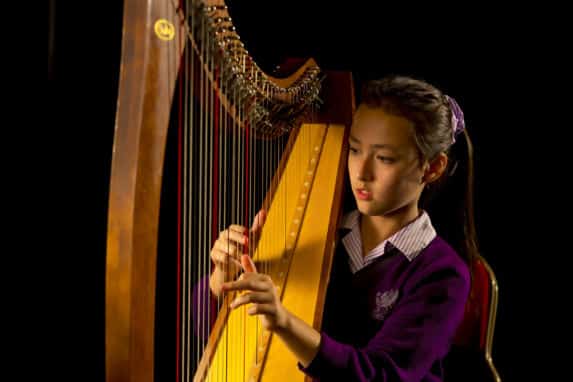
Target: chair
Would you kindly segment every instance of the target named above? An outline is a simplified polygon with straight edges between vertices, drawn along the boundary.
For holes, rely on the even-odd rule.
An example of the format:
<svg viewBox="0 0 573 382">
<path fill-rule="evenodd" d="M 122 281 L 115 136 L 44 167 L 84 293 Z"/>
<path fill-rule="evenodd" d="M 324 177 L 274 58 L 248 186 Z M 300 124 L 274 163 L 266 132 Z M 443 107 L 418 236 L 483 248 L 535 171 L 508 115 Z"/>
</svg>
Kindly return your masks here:
<svg viewBox="0 0 573 382">
<path fill-rule="evenodd" d="M 494 365 L 491 355 L 498 299 L 498 284 L 493 270 L 482 256 L 478 256 L 472 263 L 472 284 L 470 294 L 465 309 L 464 316 L 456 332 L 451 350 L 444 363 L 445 382 L 460 381 L 501 382 L 501 379 Z"/>
</svg>

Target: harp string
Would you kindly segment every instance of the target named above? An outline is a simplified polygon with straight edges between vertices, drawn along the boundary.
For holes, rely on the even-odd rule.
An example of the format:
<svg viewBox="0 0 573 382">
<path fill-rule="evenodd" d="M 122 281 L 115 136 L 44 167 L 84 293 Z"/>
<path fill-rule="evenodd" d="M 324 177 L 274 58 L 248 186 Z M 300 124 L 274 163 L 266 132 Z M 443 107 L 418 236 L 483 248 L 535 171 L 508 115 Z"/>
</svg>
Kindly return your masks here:
<svg viewBox="0 0 573 382">
<path fill-rule="evenodd" d="M 217 238 L 216 230 L 217 220 L 217 213 L 216 196 L 218 189 L 216 179 L 216 174 L 218 170 L 218 165 L 217 161 L 218 153 L 215 143 L 215 138 L 218 133 L 218 121 L 216 97 L 216 90 L 213 86 L 209 86 L 209 132 L 211 155 L 210 177 L 209 182 L 211 186 L 209 197 L 211 203 L 210 208 L 208 213 L 210 233 L 208 254 Z M 218 73 L 214 60 L 214 52 L 208 51 L 209 63 L 209 73 L 213 73 L 214 76 L 212 85 L 216 85 Z M 210 333 L 211 313 L 211 309 L 208 309 L 207 321 L 208 325 L 208 336 Z M 208 260 L 207 275 L 211 274 L 212 261 Z M 210 43 L 207 47 L 211 47 Z"/>
<path fill-rule="evenodd" d="M 200 86 L 200 78 L 197 79 L 195 65 L 196 61 L 195 57 L 195 53 L 192 49 L 188 49 L 188 54 L 190 61 L 190 72 L 188 75 L 191 80 L 189 86 L 189 91 L 190 95 L 186 105 L 190 110 L 188 129 L 188 133 L 190 165 L 189 186 L 190 192 L 197 188 L 198 184 L 194 186 L 196 178 L 194 176 L 196 165 L 194 160 L 195 152 L 198 151 L 196 147 L 196 120 L 198 116 L 195 112 L 196 89 Z M 188 195 L 189 201 L 189 210 L 187 216 L 189 220 L 189 224 L 188 237 L 197 240 L 197 243 L 193 242 L 193 245 L 188 248 L 186 255 L 189 259 L 190 267 L 190 279 L 187 286 L 189 304 L 192 303 L 192 289 L 193 280 L 198 280 L 199 260 L 197 256 L 194 256 L 193 248 L 197 248 L 198 242 L 198 238 L 194 233 L 197 228 L 193 229 L 195 220 L 191 217 L 196 216 L 197 207 L 195 200 Z M 193 322 L 189 329 L 188 338 L 193 338 L 193 343 L 190 349 L 189 362 L 196 365 L 199 360 L 194 357 L 199 354 L 199 337 L 196 335 L 199 331 L 197 322 Z M 191 12 L 191 24 L 190 28 L 194 29 L 197 21 L 194 12 Z M 187 311 L 189 316 L 187 320 L 191 320 L 191 314 L 192 308 L 190 305 Z M 187 381 L 189 381 L 191 376 L 190 370 L 187 370 Z"/>
<path fill-rule="evenodd" d="M 188 207 L 187 202 L 188 185 L 187 184 L 188 178 L 187 173 L 188 169 L 187 144 L 187 126 L 186 124 L 188 115 L 186 106 L 182 111 L 180 101 L 180 113 L 183 113 L 183 125 L 179 124 L 178 149 L 178 184 L 182 184 L 179 181 L 182 177 L 183 196 L 178 195 L 178 200 L 182 201 L 182 208 L 177 211 L 179 222 L 182 217 L 181 238 L 177 243 L 181 243 L 181 250 L 176 252 L 182 254 L 186 253 L 188 247 L 187 234 L 187 219 L 185 215 Z M 182 319 L 185 315 L 187 307 L 187 290 L 186 285 L 181 288 L 181 278 L 185 284 L 187 276 L 187 261 L 186 256 L 182 255 L 178 257 L 177 276 L 177 326 L 176 331 L 177 335 L 176 352 L 177 358 L 176 379 L 179 380 L 179 374 L 183 375 L 184 363 L 186 352 L 185 332 L 187 327 L 187 322 Z M 186 84 L 179 82 L 179 100 L 187 101 Z M 186 69 L 186 58 L 183 57 L 182 63 Z M 184 86 L 185 90 L 183 95 L 181 94 Z M 178 194 L 182 188 L 178 186 Z M 181 156 L 184 157 L 181 163 Z M 177 355 L 182 354 L 181 358 Z M 182 261 L 182 267 L 179 266 Z M 183 169 L 179 168 L 183 165 Z"/>
<path fill-rule="evenodd" d="M 237 213 L 235 221 L 244 226 L 243 218 L 244 196 L 243 176 L 244 168 L 242 161 L 244 158 L 244 136 L 242 123 L 244 115 L 243 112 L 243 98 L 240 93 L 237 102 L 238 106 L 237 139 L 238 137 L 237 170 Z M 245 348 L 246 344 L 245 331 L 245 316 L 243 307 L 238 308 L 239 320 L 239 324 L 236 332 L 232 333 L 234 342 L 240 344 L 239 348 Z M 237 362 L 243 373 L 243 381 L 244 379 L 244 350 L 237 354 Z M 244 65 L 241 65 L 242 57 L 239 57 L 239 64 L 242 69 Z"/>
<path fill-rule="evenodd" d="M 214 71 L 214 80 L 212 92 L 213 104 L 214 132 L 214 152 L 213 167 L 214 173 L 213 184 L 214 190 L 213 197 L 215 201 L 214 211 L 211 212 L 213 216 L 212 241 L 211 248 L 215 244 L 222 229 L 221 225 L 222 221 L 220 212 L 222 207 L 220 196 L 219 196 L 224 185 L 221 181 L 221 166 L 225 166 L 221 162 L 222 157 L 221 152 L 222 148 L 221 143 L 221 122 L 222 114 L 220 114 L 220 106 L 219 97 L 215 85 L 221 90 L 221 76 L 219 70 L 219 64 L 214 60 L 211 65 L 211 66 Z M 214 319 L 213 317 L 209 320 L 209 324 Z M 213 265 L 212 260 L 209 264 Z M 210 313 L 215 314 L 215 312 Z"/>
<path fill-rule="evenodd" d="M 256 224 L 254 221 L 255 213 L 255 197 L 257 184 L 256 183 L 256 161 L 255 157 L 256 143 L 253 138 L 253 121 L 250 117 L 249 124 L 249 154 L 250 158 L 249 163 L 250 163 L 249 170 L 249 192 L 251 193 L 249 201 L 249 211 L 248 224 L 251 225 Z M 254 257 L 255 252 L 254 251 L 255 239 L 254 241 L 255 232 L 249 234 L 249 254 L 254 261 L 257 261 Z M 258 348 L 257 337 L 255 334 L 254 343 L 255 354 L 249 354 L 249 357 L 253 357 L 258 364 L 256 355 L 257 355 L 256 349 Z M 249 116 L 252 116 L 252 109 L 249 107 Z M 255 328 L 255 332 L 258 332 L 258 322 Z M 251 76 L 252 74 L 252 66 L 251 68 Z"/>
<path fill-rule="evenodd" d="M 228 188 L 232 188 L 232 183 L 229 185 L 229 179 L 233 177 L 234 172 L 230 171 L 227 174 L 227 170 L 231 170 L 229 163 L 233 162 L 232 149 L 234 147 L 233 143 L 233 120 L 228 114 L 226 118 L 225 132 L 227 139 L 224 141 L 227 142 L 227 147 L 225 151 L 226 159 L 229 156 L 226 160 L 225 173 L 225 182 Z M 227 192 L 225 198 L 225 210 L 226 222 L 228 225 L 229 217 L 232 212 L 232 200 L 229 200 L 228 195 L 233 195 L 233 192 Z M 230 95 L 234 103 L 233 90 L 230 76 L 227 72 L 226 77 L 227 91 L 224 93 Z M 225 361 L 224 366 L 227 371 L 232 364 L 232 360 L 229 359 L 229 355 L 225 352 Z M 228 332 L 225 338 L 225 347 L 228 348 Z M 229 270 L 230 265 L 226 268 Z"/>
<path fill-rule="evenodd" d="M 200 256 L 205 250 L 206 247 L 204 243 L 204 204 L 205 198 L 200 198 L 200 203 L 199 212 L 197 217 L 201 222 L 199 227 L 200 231 L 199 244 L 199 253 L 197 254 L 199 262 L 199 266 L 197 279 L 199 279 L 204 267 L 203 262 L 204 256 Z M 205 130 L 204 121 L 205 114 L 203 112 L 204 108 L 200 106 L 198 111 L 199 117 L 199 151 L 200 149 L 199 158 L 205 158 L 204 151 L 204 134 Z M 203 299 L 203 294 L 200 295 L 201 300 L 199 303 L 199 319 L 200 331 L 199 338 L 200 344 L 197 351 L 201 352 L 204 347 L 205 325 L 203 314 L 205 303 Z M 200 90 L 199 101 L 200 105 L 204 105 L 205 81 L 205 74 L 201 67 L 200 72 Z M 204 187 L 204 173 L 205 161 L 200 163 L 199 169 L 200 168 L 198 180 L 201 186 L 199 191 L 201 195 L 205 195 L 206 191 Z M 202 18 L 200 28 L 200 40 L 204 42 L 205 36 L 205 19 Z M 205 47 L 204 43 L 201 47 L 201 60 L 203 60 L 205 55 Z"/>
<path fill-rule="evenodd" d="M 227 171 L 228 165 L 227 156 L 228 144 L 227 146 L 228 139 L 223 139 L 224 144 L 223 153 L 223 175 L 222 179 L 221 184 L 224 188 L 228 184 L 227 179 Z M 221 129 L 222 138 L 226 138 L 228 136 L 227 127 L 228 116 L 225 114 L 223 121 L 223 129 Z M 221 93 L 224 94 L 227 92 L 227 88 L 226 77 L 224 70 L 221 77 Z M 227 217 L 227 200 L 226 196 L 221 198 L 223 205 L 223 217 Z M 224 228 L 222 219 L 219 222 L 219 231 L 222 231 Z M 221 299 L 219 296 L 218 301 L 217 308 L 221 309 Z M 223 109 L 222 103 L 220 103 L 221 115 L 223 115 Z M 220 374 L 220 370 L 216 370 L 217 372 L 217 378 Z M 228 195 L 226 189 L 222 195 Z"/>
<path fill-rule="evenodd" d="M 178 271 L 178 279 L 181 275 L 183 282 L 183 288 L 178 284 L 178 291 L 182 289 L 182 310 L 178 314 L 178 322 L 182 322 L 182 329 L 179 336 L 181 344 L 181 356 L 179 356 L 179 346 L 178 344 L 176 356 L 180 366 L 177 369 L 176 380 L 189 381 L 191 345 L 191 331 L 190 312 L 189 307 L 191 306 L 189 286 L 191 277 L 192 257 L 188 254 L 191 247 L 191 221 L 188 216 L 191 216 L 191 206 L 189 203 L 189 190 L 192 189 L 192 154 L 190 153 L 191 147 L 191 121 L 193 108 L 189 106 L 189 102 L 193 97 L 190 88 L 192 88 L 193 79 L 190 75 L 193 71 L 193 62 L 189 59 L 190 52 L 189 48 L 184 50 L 183 68 L 182 72 L 185 79 L 184 84 L 180 84 L 180 88 L 184 86 L 183 109 L 183 207 L 182 213 L 183 217 L 183 242 L 181 254 L 182 260 L 182 274 Z M 186 1 L 186 10 L 189 10 L 189 1 Z M 191 23 L 193 22 L 187 17 L 186 18 Z"/>
<path fill-rule="evenodd" d="M 265 130 L 254 131 L 255 127 L 261 120 L 258 99 L 259 94 L 262 106 L 272 109 L 270 100 L 278 90 L 268 81 L 237 40 L 226 46 L 232 48 L 232 68 L 237 67 L 243 82 L 237 80 L 237 74 L 218 64 L 215 40 L 213 36 L 213 26 L 205 15 L 209 12 L 203 6 L 197 18 L 194 11 L 199 8 L 198 3 L 187 0 L 185 5 L 190 14 L 185 19 L 189 24 L 189 30 L 200 43 L 194 46 L 191 35 L 184 56 L 185 80 L 182 104 L 184 127 L 183 147 L 182 248 L 182 284 L 180 297 L 182 308 L 178 315 L 182 327 L 180 332 L 181 344 L 176 346 L 182 363 L 178 369 L 183 379 L 190 380 L 199 363 L 211 331 L 212 313 L 210 301 L 205 301 L 203 293 L 197 306 L 199 322 L 192 322 L 193 290 L 198 280 L 211 273 L 210 251 L 220 232 L 232 224 L 240 223 L 249 229 L 261 205 L 259 200 L 268 192 L 275 195 L 280 179 L 272 177 L 280 161 L 283 147 L 289 135 L 279 136 L 275 127 L 267 123 Z M 255 335 L 248 338 L 246 306 L 239 310 L 240 317 L 235 326 L 226 331 L 226 349 L 230 349 L 229 342 L 242 341 L 242 349 L 253 349 L 246 341 L 255 341 L 253 358 L 258 362 L 258 339 L 262 329 L 257 319 Z M 217 362 L 224 369 L 208 373 L 216 380 L 228 380 L 229 369 L 238 368 L 243 371 L 243 378 L 249 371 L 246 366 L 251 356 L 243 350 L 242 354 L 223 354 L 224 362 Z M 273 275 L 278 265 L 267 256 L 260 256 L 268 250 L 249 245 L 249 253 L 256 262 L 260 272 Z M 275 226 L 278 231 L 270 234 L 285 237 L 289 234 L 287 220 L 287 188 L 284 186 L 284 195 L 274 198 L 280 200 L 273 208 L 279 211 L 278 218 L 282 223 Z M 261 89 L 260 93 L 246 93 L 240 85 L 250 81 Z M 299 171 L 304 171 L 306 166 L 299 158 L 293 158 Z M 255 244 L 258 240 L 249 232 L 249 244 Z M 269 212 L 271 198 L 262 206 Z M 299 97 L 298 91 L 281 97 Z M 216 308 L 221 308 L 223 299 L 219 297 Z M 307 144 L 311 145 L 310 138 L 306 137 Z M 229 31 L 228 36 L 237 36 Z"/>
<path fill-rule="evenodd" d="M 238 132 L 237 119 L 236 121 L 237 115 L 234 116 L 236 117 L 230 120 L 232 128 L 231 139 L 232 150 L 232 155 L 230 159 L 233 165 L 232 187 L 233 191 L 231 194 L 232 199 L 230 202 L 232 209 L 230 215 L 229 225 L 236 221 L 237 196 L 238 192 L 237 177 L 237 169 L 238 165 L 235 159 L 236 159 L 238 146 L 238 140 L 237 136 Z M 237 368 L 237 355 L 235 354 L 231 353 L 227 356 L 230 357 L 229 366 L 231 370 Z M 237 88 L 233 85 L 232 101 L 234 105 L 237 105 Z M 236 326 L 236 322 L 233 322 L 233 326 L 227 331 L 227 335 L 234 333 L 237 330 Z M 230 344 L 226 344 L 226 349 L 229 349 Z M 232 337 L 228 339 L 232 342 Z M 229 309 L 228 304 L 225 308 Z"/>
<path fill-rule="evenodd" d="M 207 236 L 205 252 L 199 255 L 205 256 L 205 264 L 204 275 L 210 275 L 211 262 L 209 257 L 204 255 L 210 252 L 213 241 L 212 235 L 213 225 L 213 211 L 214 213 L 213 198 L 214 187 L 213 180 L 214 159 L 213 136 L 213 131 L 214 127 L 213 122 L 213 93 L 212 84 L 208 79 L 205 83 L 206 105 L 206 123 L 205 130 L 208 140 L 208 154 L 206 162 L 206 167 L 208 171 L 207 181 L 208 185 L 208 189 L 205 196 L 208 201 L 208 207 L 205 213 Z M 213 56 L 211 50 L 211 34 L 207 32 L 206 39 L 206 55 L 205 59 L 207 64 L 207 74 L 214 74 L 213 67 Z M 206 301 L 207 311 L 205 323 L 206 323 L 206 333 L 205 338 L 207 339 L 210 333 L 210 301 Z"/>
</svg>

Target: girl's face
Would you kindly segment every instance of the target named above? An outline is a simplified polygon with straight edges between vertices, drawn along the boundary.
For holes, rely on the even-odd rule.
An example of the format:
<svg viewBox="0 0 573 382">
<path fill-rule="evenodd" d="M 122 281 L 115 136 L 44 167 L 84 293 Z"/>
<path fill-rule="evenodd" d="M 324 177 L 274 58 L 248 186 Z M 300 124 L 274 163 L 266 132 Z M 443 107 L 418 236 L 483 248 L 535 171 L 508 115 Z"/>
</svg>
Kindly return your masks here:
<svg viewBox="0 0 573 382">
<path fill-rule="evenodd" d="M 361 105 L 356 112 L 350 132 L 348 166 L 350 180 L 359 211 L 363 214 L 371 216 L 390 215 L 416 207 L 424 185 L 422 180 L 426 164 L 420 161 L 418 151 L 414 139 L 414 127 L 412 122 L 405 118 L 387 113 L 384 109 Z"/>
</svg>

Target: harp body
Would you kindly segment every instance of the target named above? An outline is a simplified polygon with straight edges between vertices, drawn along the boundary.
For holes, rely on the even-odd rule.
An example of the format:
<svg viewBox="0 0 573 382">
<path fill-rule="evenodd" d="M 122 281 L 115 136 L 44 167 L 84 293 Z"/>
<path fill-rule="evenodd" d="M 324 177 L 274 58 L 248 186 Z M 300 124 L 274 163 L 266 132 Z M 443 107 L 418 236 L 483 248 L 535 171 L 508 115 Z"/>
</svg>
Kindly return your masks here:
<svg viewBox="0 0 573 382">
<path fill-rule="evenodd" d="M 183 62 L 182 57 L 184 50 L 200 51 L 187 22 L 188 18 L 176 1 L 150 1 L 144 5 L 133 0 L 125 0 L 121 68 L 114 140 L 109 200 L 106 277 L 106 378 L 108 382 L 149 382 L 154 380 L 156 284 L 160 202 L 168 126 L 173 103 L 176 99 L 176 84 Z M 311 123 L 296 124 L 275 176 L 273 192 L 266 195 L 268 218 L 254 252 L 256 259 L 272 266 L 266 271 L 280 288 L 283 306 L 318 330 L 321 324 L 323 303 L 329 274 L 342 193 L 345 151 L 343 146 L 354 106 L 352 81 L 349 73 L 327 72 L 321 93 L 324 104 Z M 306 377 L 297 369 L 296 360 L 279 339 L 260 329 L 258 318 L 245 315 L 243 308 L 229 313 L 224 301 L 194 374 L 181 373 L 180 379 L 241 381 L 246 380 L 302 380 Z M 245 129 L 246 114 L 226 98 L 208 61 L 192 59 L 195 71 L 202 72 L 209 89 L 215 93 L 222 108 Z M 289 77 L 281 79 L 269 77 L 277 86 L 287 87 L 297 83 L 308 68 L 317 65 L 310 61 Z M 256 342 L 239 342 L 246 337 L 257 338 Z M 203 6 L 223 6 L 221 1 Z"/>
</svg>

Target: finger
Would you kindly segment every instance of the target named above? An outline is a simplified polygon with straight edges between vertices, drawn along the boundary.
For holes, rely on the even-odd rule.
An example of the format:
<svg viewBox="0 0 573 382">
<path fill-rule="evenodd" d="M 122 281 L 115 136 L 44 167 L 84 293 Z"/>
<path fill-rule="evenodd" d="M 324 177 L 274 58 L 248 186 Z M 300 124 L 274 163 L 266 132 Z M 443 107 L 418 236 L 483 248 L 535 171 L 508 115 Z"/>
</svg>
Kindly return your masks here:
<svg viewBox="0 0 573 382">
<path fill-rule="evenodd" d="M 230 305 L 231 308 L 234 309 L 240 306 L 250 303 L 268 303 L 273 301 L 273 297 L 270 293 L 266 292 L 252 292 L 241 295 L 234 300 Z"/>
<path fill-rule="evenodd" d="M 276 307 L 272 304 L 267 304 L 254 304 L 247 309 L 247 313 L 250 315 L 275 315 L 276 313 Z"/>
<path fill-rule="evenodd" d="M 238 259 L 238 251 L 237 246 L 231 243 L 231 241 L 225 240 L 217 240 L 215 243 L 214 248 L 220 251 L 228 254 Z"/>
<path fill-rule="evenodd" d="M 250 256 L 246 255 L 242 255 L 241 258 L 241 263 L 244 271 L 248 273 L 257 273 L 256 267 Z"/>
<path fill-rule="evenodd" d="M 251 228 L 250 231 L 252 232 L 256 232 L 262 228 L 266 219 L 267 214 L 265 209 L 261 209 L 256 215 L 254 219 L 253 218 L 253 223 Z"/>
<path fill-rule="evenodd" d="M 221 251 L 217 249 L 213 249 L 211 255 L 211 259 L 217 264 L 221 267 L 226 267 L 224 266 L 230 265 L 238 267 L 240 269 L 242 266 L 240 262 L 235 258 L 234 258 L 227 253 L 223 251 Z"/>
<path fill-rule="evenodd" d="M 268 282 L 263 278 L 253 277 L 248 278 L 232 282 L 227 282 L 222 285 L 222 289 L 226 292 L 235 290 L 239 291 L 243 290 L 258 291 L 268 291 L 272 286 L 272 284 Z"/>
<path fill-rule="evenodd" d="M 248 240 L 246 233 L 246 228 L 242 227 L 244 231 L 233 230 L 232 227 L 241 227 L 239 226 L 232 226 L 229 229 L 221 232 L 218 240 L 216 241 L 220 241 L 223 243 L 231 242 L 232 243 L 242 244 L 246 244 Z"/>
<path fill-rule="evenodd" d="M 234 224 L 229 226 L 229 230 L 240 234 L 246 234 L 247 232 L 247 228 L 241 225 L 238 225 Z"/>
</svg>

